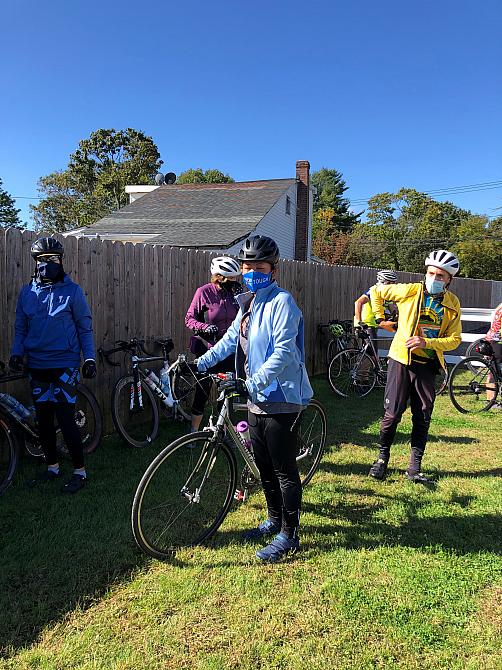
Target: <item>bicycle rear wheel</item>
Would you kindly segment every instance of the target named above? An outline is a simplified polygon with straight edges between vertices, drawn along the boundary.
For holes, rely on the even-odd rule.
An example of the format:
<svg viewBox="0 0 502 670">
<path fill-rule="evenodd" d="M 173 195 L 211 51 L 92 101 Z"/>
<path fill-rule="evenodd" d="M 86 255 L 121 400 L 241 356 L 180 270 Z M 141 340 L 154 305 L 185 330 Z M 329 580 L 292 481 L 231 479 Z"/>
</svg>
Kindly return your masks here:
<svg viewBox="0 0 502 670">
<path fill-rule="evenodd" d="M 118 433 L 125 442 L 132 447 L 141 448 L 150 444 L 157 436 L 159 424 L 159 413 L 156 400 L 152 392 L 143 380 L 141 380 L 142 400 L 143 405 L 141 408 L 135 391 L 133 375 L 120 378 L 113 389 L 111 406 L 112 418 Z"/>
<path fill-rule="evenodd" d="M 495 369 L 484 359 L 478 356 L 471 356 L 456 364 L 451 373 L 449 383 L 449 394 L 452 402 L 458 411 L 465 413 L 476 413 L 487 410 L 494 404 L 498 390 L 497 377 Z M 487 395 L 493 394 L 492 398 L 488 399 Z M 488 381 L 491 374 L 492 381 Z"/>
<path fill-rule="evenodd" d="M 132 527 L 134 538 L 140 549 L 150 556 L 161 560 L 171 557 L 178 547 L 197 545 L 210 538 L 218 529 L 228 512 L 236 489 L 237 474 L 235 457 L 224 442 L 212 443 L 213 432 L 202 431 L 181 437 L 165 448 L 148 467 L 137 488 L 132 507 Z"/>
<path fill-rule="evenodd" d="M 2 414 L 0 417 L 0 494 L 2 494 L 12 481 L 17 465 L 19 453 L 19 447 L 15 431 L 9 418 Z"/>
<path fill-rule="evenodd" d="M 363 397 L 370 393 L 376 383 L 377 377 L 376 366 L 372 359 L 364 352 L 358 349 L 347 349 L 336 355 L 331 362 L 328 371 L 328 376 L 329 382 L 333 390 L 339 395 L 343 397 Z"/>
<path fill-rule="evenodd" d="M 327 430 L 327 421 L 324 409 L 320 403 L 316 400 L 311 400 L 309 404 L 303 412 L 301 416 L 298 437 L 299 453 L 296 460 L 298 465 L 302 486 L 305 487 L 311 480 L 319 465 L 325 449 Z"/>
<path fill-rule="evenodd" d="M 479 355 L 476 350 L 476 347 L 483 341 L 485 336 L 483 336 L 470 343 L 466 350 L 464 360 L 471 357 L 476 356 L 474 357 L 479 357 Z M 471 370 L 474 371 L 474 367 L 471 367 Z"/>
<path fill-rule="evenodd" d="M 78 384 L 77 389 L 77 398 L 74 411 L 75 421 L 80 433 L 85 455 L 95 451 L 99 445 L 102 436 L 103 428 L 103 423 L 101 409 L 93 393 L 87 387 L 82 384 Z M 57 448 L 60 453 L 66 456 L 69 454 L 66 444 L 60 431 L 57 432 Z"/>
<path fill-rule="evenodd" d="M 188 421 L 191 419 L 191 410 L 197 381 L 192 372 L 181 372 L 178 366 L 174 371 L 171 380 L 171 387 L 173 396 L 177 402 L 177 409 L 182 416 Z"/>
</svg>

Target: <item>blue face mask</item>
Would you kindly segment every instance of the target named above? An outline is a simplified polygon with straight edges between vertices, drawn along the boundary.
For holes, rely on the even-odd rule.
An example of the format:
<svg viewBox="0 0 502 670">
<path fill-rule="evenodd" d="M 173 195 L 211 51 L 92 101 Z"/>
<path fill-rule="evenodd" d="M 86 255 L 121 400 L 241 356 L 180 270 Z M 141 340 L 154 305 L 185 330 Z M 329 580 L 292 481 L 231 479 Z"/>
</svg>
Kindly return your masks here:
<svg viewBox="0 0 502 670">
<path fill-rule="evenodd" d="M 435 295 L 443 293 L 445 289 L 445 282 L 427 277 L 426 276 L 425 283 L 427 292 L 431 295 Z"/>
<path fill-rule="evenodd" d="M 272 272 L 267 274 L 255 271 L 251 271 L 242 275 L 242 279 L 244 284 L 250 291 L 254 293 L 258 290 L 268 287 L 273 281 L 272 276 Z"/>
</svg>

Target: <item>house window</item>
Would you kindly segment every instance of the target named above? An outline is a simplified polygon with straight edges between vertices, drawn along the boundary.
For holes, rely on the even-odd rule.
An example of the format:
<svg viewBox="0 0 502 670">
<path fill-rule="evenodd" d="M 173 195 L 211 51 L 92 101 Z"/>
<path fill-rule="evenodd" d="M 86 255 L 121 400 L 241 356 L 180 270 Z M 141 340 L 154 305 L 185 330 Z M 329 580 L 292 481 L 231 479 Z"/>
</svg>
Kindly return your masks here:
<svg viewBox="0 0 502 670">
<path fill-rule="evenodd" d="M 286 196 L 285 214 L 290 215 L 291 211 L 291 201 L 289 196 Z"/>
</svg>

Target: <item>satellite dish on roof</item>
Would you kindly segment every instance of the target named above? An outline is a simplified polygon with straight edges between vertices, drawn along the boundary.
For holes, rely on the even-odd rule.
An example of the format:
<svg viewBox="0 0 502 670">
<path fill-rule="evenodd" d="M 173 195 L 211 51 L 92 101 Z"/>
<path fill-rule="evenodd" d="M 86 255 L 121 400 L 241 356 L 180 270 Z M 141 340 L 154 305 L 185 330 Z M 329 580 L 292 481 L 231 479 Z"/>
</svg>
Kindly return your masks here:
<svg viewBox="0 0 502 670">
<path fill-rule="evenodd" d="M 165 174 L 165 183 L 168 184 L 174 184 L 177 178 L 175 173 L 171 172 Z"/>
<path fill-rule="evenodd" d="M 157 173 L 155 176 L 155 184 L 161 186 L 159 185 L 163 185 L 165 182 L 164 175 L 161 173 Z"/>
</svg>

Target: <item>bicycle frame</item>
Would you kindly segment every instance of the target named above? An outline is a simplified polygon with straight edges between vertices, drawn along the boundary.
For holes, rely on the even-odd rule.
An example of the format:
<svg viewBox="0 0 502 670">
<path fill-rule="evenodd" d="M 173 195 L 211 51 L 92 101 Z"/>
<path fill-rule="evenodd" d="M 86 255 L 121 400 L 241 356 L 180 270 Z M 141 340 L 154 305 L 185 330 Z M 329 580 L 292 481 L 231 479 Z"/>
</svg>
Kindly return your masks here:
<svg viewBox="0 0 502 670">
<path fill-rule="evenodd" d="M 0 407 L 16 424 L 24 432 L 33 440 L 38 440 L 39 438 L 38 432 L 35 427 L 29 424 L 27 420 L 11 412 L 9 408 L 4 406 L 0 402 Z M 14 373 L 2 375 L 0 377 L 0 384 L 26 379 L 27 379 L 27 375 L 22 372 L 20 373 Z"/>
</svg>

